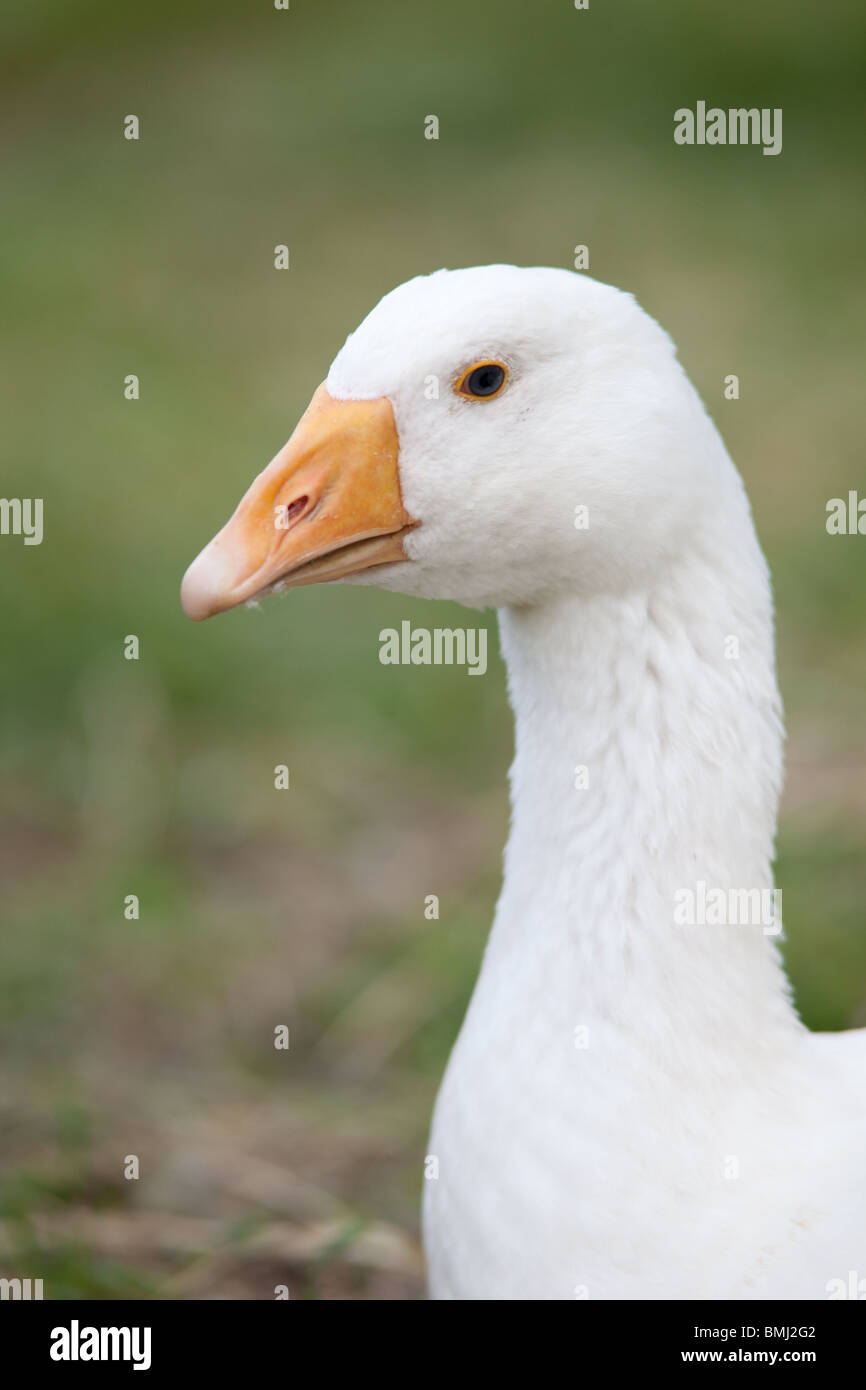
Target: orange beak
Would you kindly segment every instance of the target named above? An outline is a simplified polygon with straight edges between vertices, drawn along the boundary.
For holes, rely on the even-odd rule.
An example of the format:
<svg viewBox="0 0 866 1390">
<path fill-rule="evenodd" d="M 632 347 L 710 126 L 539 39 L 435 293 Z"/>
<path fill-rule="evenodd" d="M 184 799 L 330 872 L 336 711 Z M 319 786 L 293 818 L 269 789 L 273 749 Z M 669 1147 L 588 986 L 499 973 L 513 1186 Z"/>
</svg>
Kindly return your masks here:
<svg viewBox="0 0 866 1390">
<path fill-rule="evenodd" d="M 181 593 L 184 610 L 191 619 L 198 621 L 274 590 L 347 577 L 368 568 L 406 559 L 402 538 L 416 523 L 403 507 L 398 467 L 399 442 L 390 400 L 335 401 L 322 384 L 286 445 L 252 484 L 228 522 L 191 565 L 184 576 Z"/>
</svg>

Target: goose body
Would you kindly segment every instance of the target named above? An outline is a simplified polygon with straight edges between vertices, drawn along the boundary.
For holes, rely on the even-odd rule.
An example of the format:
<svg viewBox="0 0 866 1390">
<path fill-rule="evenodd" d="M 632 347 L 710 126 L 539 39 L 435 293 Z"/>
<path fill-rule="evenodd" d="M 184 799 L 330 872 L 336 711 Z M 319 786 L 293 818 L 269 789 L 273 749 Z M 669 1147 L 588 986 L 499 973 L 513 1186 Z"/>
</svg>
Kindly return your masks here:
<svg viewBox="0 0 866 1390">
<path fill-rule="evenodd" d="M 340 579 L 497 609 L 515 724 L 511 826 L 499 903 L 476 988 L 437 1100 L 429 1149 L 439 1173 L 425 1184 L 423 1223 L 431 1295 L 439 1299 L 706 1298 L 826 1298 L 866 1273 L 866 1032 L 813 1036 L 798 1020 L 778 953 L 779 916 L 735 920 L 717 904 L 769 902 L 784 730 L 775 676 L 771 588 L 741 480 L 663 331 L 623 292 L 565 271 L 491 266 L 419 277 L 387 295 L 342 348 L 301 424 L 184 578 L 184 606 L 195 619 L 300 583 Z M 678 910 L 704 894 L 718 906 L 695 921 Z"/>
</svg>

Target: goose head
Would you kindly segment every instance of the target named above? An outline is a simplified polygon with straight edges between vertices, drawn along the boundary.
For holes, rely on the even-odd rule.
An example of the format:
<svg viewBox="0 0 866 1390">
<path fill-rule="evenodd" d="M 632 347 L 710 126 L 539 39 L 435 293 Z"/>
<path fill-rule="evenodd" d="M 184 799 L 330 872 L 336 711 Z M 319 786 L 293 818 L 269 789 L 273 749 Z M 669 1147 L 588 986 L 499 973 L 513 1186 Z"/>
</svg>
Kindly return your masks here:
<svg viewBox="0 0 866 1390">
<path fill-rule="evenodd" d="M 563 590 L 588 594 L 626 591 L 674 559 L 717 502 L 721 451 L 696 447 L 695 434 L 709 423 L 676 358 L 669 338 L 626 293 L 565 270 L 488 266 L 419 276 L 388 293 L 347 340 L 290 439 L 248 489 L 230 520 L 190 566 L 182 584 L 185 613 L 196 620 L 292 587 L 331 580 L 368 583 L 416 596 L 453 599 L 474 607 L 535 604 Z"/>
</svg>

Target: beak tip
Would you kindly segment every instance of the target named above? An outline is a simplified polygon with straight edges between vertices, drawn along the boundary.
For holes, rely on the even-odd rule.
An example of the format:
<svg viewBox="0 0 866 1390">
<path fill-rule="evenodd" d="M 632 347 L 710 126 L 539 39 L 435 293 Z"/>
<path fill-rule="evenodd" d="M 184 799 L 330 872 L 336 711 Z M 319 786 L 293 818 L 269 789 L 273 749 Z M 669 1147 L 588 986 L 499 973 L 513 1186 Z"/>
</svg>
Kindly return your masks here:
<svg viewBox="0 0 866 1390">
<path fill-rule="evenodd" d="M 181 603 L 185 614 L 191 621 L 200 622 L 220 611 L 221 606 L 218 589 L 214 582 L 213 566 L 209 562 L 210 557 L 205 549 L 191 564 L 184 575 L 181 586 Z"/>
</svg>

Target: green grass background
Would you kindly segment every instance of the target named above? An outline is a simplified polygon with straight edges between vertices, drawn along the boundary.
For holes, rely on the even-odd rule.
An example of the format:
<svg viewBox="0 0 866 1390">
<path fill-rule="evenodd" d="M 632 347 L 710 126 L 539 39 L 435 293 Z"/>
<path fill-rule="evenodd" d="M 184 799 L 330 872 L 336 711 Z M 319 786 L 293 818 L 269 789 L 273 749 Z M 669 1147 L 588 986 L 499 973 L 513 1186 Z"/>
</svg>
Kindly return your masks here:
<svg viewBox="0 0 866 1390">
<path fill-rule="evenodd" d="M 817 1029 L 866 1024 L 864 538 L 826 536 L 825 500 L 866 486 L 863 434 L 866 203 L 859 64 L 866 14 L 856 0 L 814 4 L 620 0 L 576 12 L 568 0 L 462 0 L 258 4 L 17 0 L 3 6 L 2 495 L 45 498 L 43 546 L 0 539 L 2 937 L 0 941 L 0 1272 L 45 1278 L 47 1297 L 270 1297 L 281 1282 L 297 1297 L 421 1297 L 416 1212 L 430 1105 L 471 988 L 497 892 L 511 735 L 500 662 L 480 681 L 456 669 L 383 668 L 377 660 L 379 628 L 402 620 L 461 623 L 460 611 L 360 589 L 306 590 L 200 627 L 182 618 L 177 593 L 183 569 L 287 435 L 345 336 L 385 291 L 418 271 L 495 261 L 570 266 L 575 243 L 589 244 L 592 274 L 631 290 L 671 333 L 744 475 L 775 578 L 790 765 L 779 840 L 790 968 L 803 1017 Z M 672 111 L 696 103 L 784 108 L 784 149 L 675 147 Z M 291 766 L 291 792 L 273 791 L 273 766 Z M 273 246 L 290 244 L 292 270 L 273 270 Z M 273 1026 L 291 1026 L 291 1051 L 273 1051 Z M 141 117 L 140 142 L 122 139 L 124 115 Z M 122 660 L 125 634 L 140 636 L 140 662 Z M 424 921 L 425 894 L 440 894 L 441 921 Z M 723 377 L 740 375 L 741 400 L 723 400 Z M 141 400 L 123 400 L 123 377 L 140 376 Z M 141 920 L 124 920 L 123 898 L 140 894 Z M 422 138 L 427 113 L 440 116 L 439 142 Z M 142 1161 L 138 1182 L 123 1179 L 126 1154 Z"/>
</svg>

